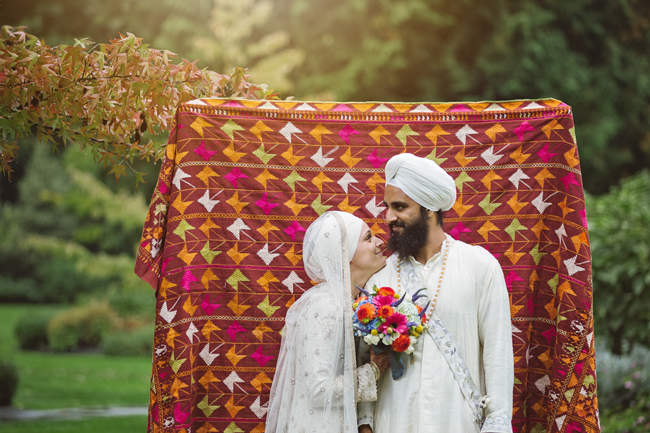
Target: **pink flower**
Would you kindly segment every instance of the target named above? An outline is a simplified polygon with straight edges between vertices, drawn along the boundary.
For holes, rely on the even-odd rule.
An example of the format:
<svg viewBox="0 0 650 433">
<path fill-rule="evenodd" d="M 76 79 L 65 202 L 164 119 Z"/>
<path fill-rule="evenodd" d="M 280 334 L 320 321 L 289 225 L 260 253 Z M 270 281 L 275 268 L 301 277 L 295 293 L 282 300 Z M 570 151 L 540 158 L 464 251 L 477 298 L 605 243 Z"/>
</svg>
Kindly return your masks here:
<svg viewBox="0 0 650 433">
<path fill-rule="evenodd" d="M 395 313 L 387 319 L 383 324 L 379 326 L 378 331 L 386 334 L 386 331 L 389 327 L 393 329 L 393 332 L 396 332 L 400 334 L 404 334 L 408 332 L 408 320 L 406 316 L 399 313 Z"/>
<path fill-rule="evenodd" d="M 397 300 L 392 296 L 381 296 L 381 295 L 375 297 L 372 302 L 376 307 L 380 307 L 384 305 L 389 305 L 387 306 L 393 305 L 391 304 Z"/>
</svg>

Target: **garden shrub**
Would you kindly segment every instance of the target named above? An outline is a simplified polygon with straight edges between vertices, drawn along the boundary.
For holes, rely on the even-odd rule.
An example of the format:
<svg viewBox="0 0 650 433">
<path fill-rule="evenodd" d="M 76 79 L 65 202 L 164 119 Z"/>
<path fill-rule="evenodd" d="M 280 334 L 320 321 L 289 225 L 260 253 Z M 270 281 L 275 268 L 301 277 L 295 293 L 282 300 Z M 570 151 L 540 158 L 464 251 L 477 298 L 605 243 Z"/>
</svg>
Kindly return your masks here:
<svg viewBox="0 0 650 433">
<path fill-rule="evenodd" d="M 596 351 L 598 398 L 600 407 L 611 409 L 623 409 L 631 406 L 644 397 L 650 397 L 650 349 L 638 345 L 631 351 L 630 355 L 616 355 L 599 345 Z"/>
<path fill-rule="evenodd" d="M 650 372 L 648 368 L 650 364 L 650 349 L 638 345 L 627 355 L 615 355 L 602 345 L 598 345 L 596 352 L 598 401 L 601 412 L 601 421 L 603 433 L 616 432 L 647 432 L 650 427 L 650 377 Z"/>
<path fill-rule="evenodd" d="M 610 193 L 598 197 L 586 196 L 593 272 L 593 307 L 597 333 L 605 338 L 610 350 L 618 356 L 633 347 L 636 343 L 650 347 L 649 309 L 650 305 L 650 230 L 650 170 L 645 170 L 622 181 L 620 186 L 613 187 Z"/>
<path fill-rule="evenodd" d="M 81 348 L 99 347 L 103 336 L 109 329 L 115 326 L 115 312 L 111 309 L 107 303 L 95 302 L 87 305 L 71 308 L 60 313 L 51 320 L 48 326 L 48 340 L 52 351 L 61 352 L 75 350 Z"/>
<path fill-rule="evenodd" d="M 104 337 L 102 344 L 103 353 L 107 355 L 116 356 L 151 356 L 153 349 L 153 326 L 143 326 L 132 330 L 116 332 L 108 334 Z"/>
<path fill-rule="evenodd" d="M 152 318 L 155 313 L 155 297 L 153 291 L 147 286 L 144 290 L 132 290 L 128 292 L 124 290 L 114 291 L 109 295 L 109 304 L 121 317 L 136 316 Z"/>
<path fill-rule="evenodd" d="M 13 278 L 0 275 L 0 302 L 5 303 L 32 303 L 39 302 L 41 298 L 35 281 L 31 278 Z"/>
<path fill-rule="evenodd" d="M 14 332 L 20 348 L 23 350 L 40 350 L 48 347 L 48 324 L 56 314 L 51 311 L 41 311 L 37 312 L 28 312 L 17 320 L 14 328 Z"/>
<path fill-rule="evenodd" d="M 17 389 L 19 380 L 18 371 L 15 364 L 12 362 L 4 360 L 0 360 L 0 407 L 6 406 L 10 406 Z"/>
<path fill-rule="evenodd" d="M 43 261 L 35 271 L 35 273 L 42 282 L 39 287 L 41 296 L 45 302 L 62 302 L 67 303 L 74 302 L 77 297 L 81 294 L 95 291 L 107 283 L 99 279 L 93 278 L 84 273 L 79 271 L 77 263 L 66 259 L 55 258 Z"/>
<path fill-rule="evenodd" d="M 611 411 L 606 408 L 601 408 L 601 428 L 602 433 L 646 433 L 650 432 L 650 397 L 640 400 L 627 409 L 616 412 Z"/>
</svg>

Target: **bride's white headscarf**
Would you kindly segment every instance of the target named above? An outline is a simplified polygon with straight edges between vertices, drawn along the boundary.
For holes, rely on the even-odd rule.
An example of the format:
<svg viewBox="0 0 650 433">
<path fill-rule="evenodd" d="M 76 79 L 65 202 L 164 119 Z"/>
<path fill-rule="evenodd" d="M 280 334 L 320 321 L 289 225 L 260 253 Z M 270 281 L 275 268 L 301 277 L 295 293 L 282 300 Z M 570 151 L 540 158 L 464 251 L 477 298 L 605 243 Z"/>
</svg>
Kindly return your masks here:
<svg viewBox="0 0 650 433">
<path fill-rule="evenodd" d="M 303 259 L 306 272 L 312 280 L 321 283 L 305 292 L 301 297 L 288 311 L 270 397 L 266 433 L 303 432 L 336 432 L 357 433 L 356 402 L 356 359 L 352 324 L 350 262 L 356 250 L 362 227 L 362 220 L 348 213 L 338 212 L 325 213 L 312 223 L 306 232 L 303 244 Z"/>
</svg>

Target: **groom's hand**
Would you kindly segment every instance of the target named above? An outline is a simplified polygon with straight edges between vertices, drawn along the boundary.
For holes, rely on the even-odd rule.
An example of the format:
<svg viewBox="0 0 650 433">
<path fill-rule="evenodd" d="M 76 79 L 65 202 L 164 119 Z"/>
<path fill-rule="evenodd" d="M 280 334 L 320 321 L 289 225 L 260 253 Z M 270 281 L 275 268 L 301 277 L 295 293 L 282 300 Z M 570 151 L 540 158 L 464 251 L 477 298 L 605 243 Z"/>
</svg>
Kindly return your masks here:
<svg viewBox="0 0 650 433">
<path fill-rule="evenodd" d="M 382 374 L 390 364 L 390 350 L 386 350 L 380 354 L 376 354 L 370 349 L 370 361 L 374 362 L 377 366 Z"/>
<path fill-rule="evenodd" d="M 366 424 L 358 427 L 358 433 L 372 433 L 372 428 L 367 424 Z"/>
</svg>

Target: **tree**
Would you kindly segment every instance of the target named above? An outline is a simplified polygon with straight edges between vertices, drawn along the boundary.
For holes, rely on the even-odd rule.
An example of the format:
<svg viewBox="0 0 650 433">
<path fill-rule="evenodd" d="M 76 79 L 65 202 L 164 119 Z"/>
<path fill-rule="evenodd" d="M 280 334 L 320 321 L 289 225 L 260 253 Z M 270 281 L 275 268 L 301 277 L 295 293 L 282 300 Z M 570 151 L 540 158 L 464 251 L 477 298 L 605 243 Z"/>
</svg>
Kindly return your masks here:
<svg viewBox="0 0 650 433">
<path fill-rule="evenodd" d="M 650 165 L 650 55 L 650 2 L 637 0 L 498 0 L 494 1 L 462 0 L 333 0 L 326 2 L 303 0 L 277 0 L 268 31 L 278 27 L 291 29 L 293 45 L 306 53 L 305 62 L 292 73 L 297 97 L 330 91 L 336 100 L 456 101 L 555 97 L 573 106 L 585 187 L 593 193 L 604 193 L 617 181 Z"/>
<path fill-rule="evenodd" d="M 595 326 L 598 333 L 606 337 L 606 342 L 615 354 L 621 354 L 626 350 L 631 351 L 635 343 L 640 343 L 650 347 L 650 230 L 650 171 L 645 170 L 637 175 L 622 182 L 620 186 L 612 189 L 609 193 L 599 197 L 588 196 L 587 204 L 593 272 Z"/>
<path fill-rule="evenodd" d="M 211 32 L 197 36 L 194 47 L 200 49 L 202 60 L 218 70 L 228 70 L 237 65 L 246 65 L 254 76 L 264 82 L 272 82 L 275 89 L 285 94 L 293 90 L 293 82 L 288 76 L 304 61 L 304 50 L 289 46 L 290 35 L 287 29 L 280 28 L 269 31 L 268 26 L 272 16 L 273 4 L 272 0 L 239 0 L 235 2 L 228 0 L 214 0 L 209 25 Z"/>
<path fill-rule="evenodd" d="M 185 58 L 198 58 L 213 70 L 228 70 L 234 64 L 246 64 L 256 77 L 299 99 L 440 101 L 499 100 L 541 97 L 555 97 L 573 106 L 585 189 L 599 195 L 622 179 L 650 165 L 650 56 L 650 2 L 639 0 L 496 0 L 488 2 L 476 0 L 331 0 L 323 3 L 306 0 L 245 0 L 238 2 L 219 0 L 195 0 L 190 8 L 179 0 L 142 1 L 116 0 L 112 2 L 61 0 L 55 8 L 45 2 L 33 0 L 3 5 L 3 17 L 13 23 L 29 23 L 38 33 L 60 43 L 85 34 L 102 41 L 119 31 L 129 30 L 162 48 L 182 53 Z"/>
<path fill-rule="evenodd" d="M 19 140 L 33 133 L 42 141 L 53 143 L 54 149 L 59 144 L 77 143 L 92 154 L 96 161 L 110 168 L 116 179 L 127 175 L 127 168 L 134 172 L 136 188 L 144 175 L 133 168 L 132 163 L 135 158 L 150 160 L 160 158 L 175 107 L 181 102 L 207 96 L 221 96 L 255 98 L 275 97 L 264 85 L 256 85 L 249 82 L 244 68 L 235 68 L 229 76 L 196 67 L 196 63 L 183 60 L 176 65 L 169 60 L 176 55 L 168 51 L 151 49 L 132 33 L 113 40 L 108 44 L 96 44 L 85 39 L 77 39 L 74 46 L 61 45 L 49 48 L 41 39 L 5 25 L 0 32 L 0 167 L 3 172 L 10 172 L 10 162 L 16 158 Z"/>
<path fill-rule="evenodd" d="M 197 59 L 204 57 L 195 44 L 197 37 L 204 34 L 210 20 L 213 7 L 213 0 L 194 0 L 190 3 L 182 0 L 114 0 L 110 1 L 90 0 L 58 0 L 55 4 L 41 0 L 24 0 L 11 2 L 3 2 L 0 6 L 2 21 L 0 25 L 27 26 L 32 34 L 40 35 L 51 46 L 62 44 L 73 44 L 74 38 L 87 37 L 95 41 L 107 41 L 121 33 L 131 32 L 141 37 L 155 47 L 172 51 L 185 58 Z M 209 65 L 203 62 L 200 67 L 210 66 L 215 71 L 215 65 Z"/>
<path fill-rule="evenodd" d="M 24 174 L 18 183 L 18 198 L 13 202 L 1 202 L 0 208 L 0 302 L 69 302 L 91 293 L 101 297 L 122 291 L 150 294 L 146 284 L 133 274 L 133 261 L 147 208 L 147 200 L 142 193 L 113 191 L 86 169 L 98 167 L 85 154 L 72 146 L 55 154 L 32 138 L 21 142 L 21 149 L 27 150 L 15 164 L 23 166 Z"/>
</svg>

